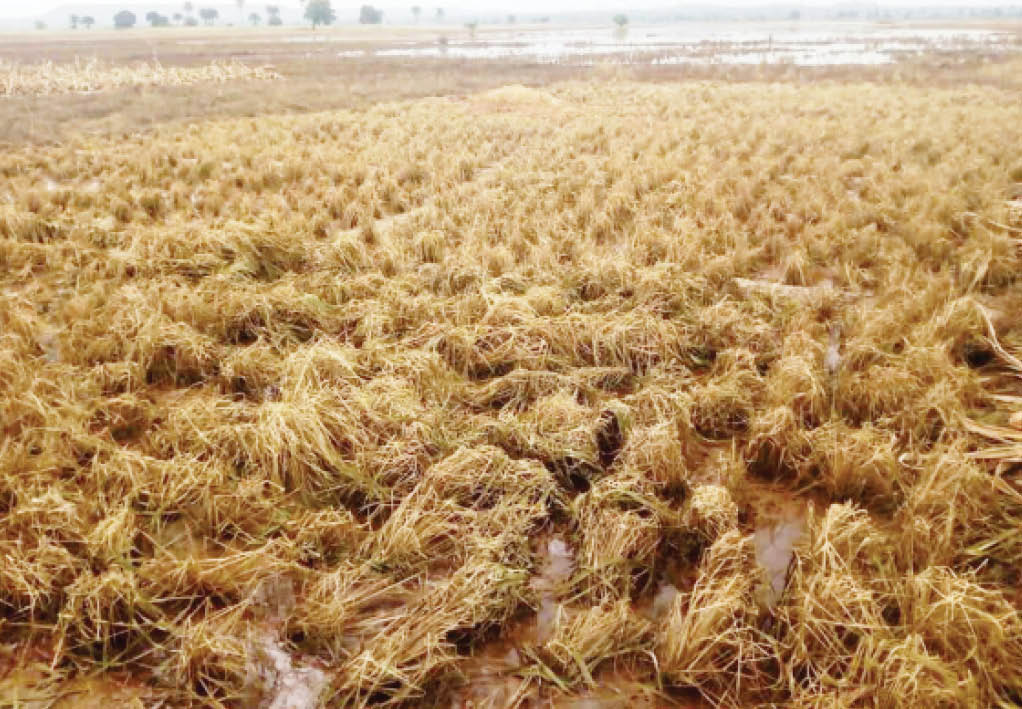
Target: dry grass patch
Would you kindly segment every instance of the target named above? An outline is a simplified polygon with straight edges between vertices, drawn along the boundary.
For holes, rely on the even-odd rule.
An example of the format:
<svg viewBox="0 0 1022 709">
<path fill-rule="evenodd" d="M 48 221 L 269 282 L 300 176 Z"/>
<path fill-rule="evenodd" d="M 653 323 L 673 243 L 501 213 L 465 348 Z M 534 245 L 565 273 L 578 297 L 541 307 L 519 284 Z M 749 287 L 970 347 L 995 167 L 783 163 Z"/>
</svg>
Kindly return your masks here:
<svg viewBox="0 0 1022 709">
<path fill-rule="evenodd" d="M 76 58 L 73 62 L 61 63 L 45 62 L 32 64 L 4 61 L 0 63 L 0 97 L 21 96 L 41 96 L 70 93 L 91 93 L 129 87 L 185 86 L 202 83 L 220 83 L 236 80 L 269 80 L 282 78 L 270 67 L 250 67 L 236 60 L 212 62 L 203 66 L 176 67 L 164 66 L 157 62 L 139 62 L 132 65 L 104 62 L 95 58 L 87 59 Z"/>
</svg>

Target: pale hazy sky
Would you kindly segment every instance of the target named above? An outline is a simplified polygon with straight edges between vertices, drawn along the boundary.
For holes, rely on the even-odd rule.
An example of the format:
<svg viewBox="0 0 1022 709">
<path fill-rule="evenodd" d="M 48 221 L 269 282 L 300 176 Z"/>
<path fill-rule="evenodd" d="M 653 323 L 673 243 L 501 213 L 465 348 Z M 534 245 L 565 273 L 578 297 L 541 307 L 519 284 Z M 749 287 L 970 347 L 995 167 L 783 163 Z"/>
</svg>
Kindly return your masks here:
<svg viewBox="0 0 1022 709">
<path fill-rule="evenodd" d="M 817 7 L 854 4 L 839 0 L 736 0 L 721 2 L 702 0 L 687 3 L 683 0 L 516 0 L 509 4 L 508 0 L 426 0 L 408 0 L 408 7 L 417 3 L 426 8 L 437 6 L 482 12 L 505 12 L 512 3 L 517 13 L 550 13 L 584 11 L 594 12 L 607 11 L 661 9 L 683 9 L 687 6 L 725 6 L 748 7 L 775 5 Z M 59 7 L 74 5 L 114 5 L 117 0 L 0 0 L 0 18 L 27 18 L 36 17 Z M 937 6 L 989 6 L 1018 4 L 1018 0 L 879 0 L 876 4 L 882 7 Z M 354 2 L 334 0 L 333 5 L 339 11 L 350 9 L 354 12 L 365 0 Z M 374 4 L 386 9 L 406 8 L 400 0 L 377 0 Z M 154 6 L 177 5 L 176 0 L 151 0 Z M 206 0 L 212 6 L 233 5 L 232 0 Z M 278 0 L 278 4 L 297 7 L 297 0 Z M 129 0 L 128 4 L 140 4 L 135 0 Z"/>
</svg>

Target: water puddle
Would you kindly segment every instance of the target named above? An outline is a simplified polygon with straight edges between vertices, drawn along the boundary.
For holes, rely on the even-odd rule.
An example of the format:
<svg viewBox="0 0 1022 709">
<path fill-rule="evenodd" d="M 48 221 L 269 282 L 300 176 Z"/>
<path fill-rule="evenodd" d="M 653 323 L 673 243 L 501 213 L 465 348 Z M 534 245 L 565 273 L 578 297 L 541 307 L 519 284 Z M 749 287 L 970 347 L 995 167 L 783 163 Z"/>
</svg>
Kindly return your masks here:
<svg viewBox="0 0 1022 709">
<path fill-rule="evenodd" d="M 794 548 L 807 532 L 810 509 L 816 505 L 815 501 L 799 497 L 787 490 L 777 490 L 763 486 L 756 486 L 750 497 L 753 510 L 754 539 L 757 561 L 765 573 L 767 585 L 762 588 L 762 598 L 767 608 L 772 608 L 780 599 L 787 583 L 789 567 L 794 557 Z"/>
<path fill-rule="evenodd" d="M 326 673 L 315 666 L 296 664 L 294 659 L 270 632 L 258 639 L 250 646 L 246 678 L 246 686 L 252 698 L 256 700 L 259 709 L 316 709 L 320 704 L 319 699 L 326 689 L 329 679 Z"/>
<path fill-rule="evenodd" d="M 574 557 L 567 543 L 561 538 L 555 536 L 546 541 L 545 545 L 541 544 L 541 552 L 544 560 L 536 575 L 531 579 L 530 586 L 539 596 L 540 605 L 537 611 L 534 626 L 528 634 L 538 644 L 545 643 L 550 637 L 564 609 L 558 600 L 558 589 L 569 580 L 575 569 Z"/>
<path fill-rule="evenodd" d="M 798 519 L 782 521 L 772 526 L 756 529 L 755 536 L 757 561 L 765 570 L 769 585 L 766 591 L 766 601 L 769 608 L 775 605 L 783 593 L 787 580 L 787 572 L 794 554 L 793 550 L 795 545 L 805 532 L 805 517 Z"/>
<path fill-rule="evenodd" d="M 545 547 L 544 562 L 540 568 L 538 574 L 532 581 L 533 587 L 539 590 L 553 590 L 558 585 L 569 579 L 575 568 L 575 559 L 568 545 L 561 537 L 552 537 L 547 542 Z"/>
<path fill-rule="evenodd" d="M 468 665 L 463 686 L 452 694 L 451 709 L 488 706 L 493 707 L 511 707 L 521 705 L 522 701 L 535 692 L 535 688 L 530 681 L 514 674 L 523 666 L 521 657 L 514 645 L 518 638 L 501 640 L 487 645 L 478 655 L 474 656 Z"/>
<path fill-rule="evenodd" d="M 657 590 L 654 596 L 647 615 L 651 619 L 655 621 L 663 619 L 669 612 L 673 605 L 676 598 L 680 595 L 680 591 L 672 583 L 663 583 Z"/>
</svg>

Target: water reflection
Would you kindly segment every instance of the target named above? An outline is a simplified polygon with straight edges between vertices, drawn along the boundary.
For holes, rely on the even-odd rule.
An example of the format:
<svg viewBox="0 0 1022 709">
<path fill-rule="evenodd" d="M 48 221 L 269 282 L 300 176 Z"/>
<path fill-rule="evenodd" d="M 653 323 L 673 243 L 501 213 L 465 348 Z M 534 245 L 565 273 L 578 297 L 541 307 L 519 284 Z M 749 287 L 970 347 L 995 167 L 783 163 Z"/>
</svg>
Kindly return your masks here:
<svg viewBox="0 0 1022 709">
<path fill-rule="evenodd" d="M 787 572 L 794 554 L 794 547 L 805 531 L 805 516 L 795 519 L 777 522 L 771 526 L 755 530 L 755 538 L 757 561 L 765 570 L 769 585 L 767 589 L 765 598 L 767 605 L 772 607 L 781 597 L 787 581 Z"/>
<path fill-rule="evenodd" d="M 557 588 L 570 578 L 575 568 L 575 561 L 570 549 L 565 541 L 559 537 L 552 537 L 547 542 L 542 564 L 529 584 L 538 593 L 540 604 L 536 614 L 535 641 L 541 644 L 546 642 L 550 637 L 557 624 L 562 608 L 557 599 Z"/>
<path fill-rule="evenodd" d="M 806 533 L 810 507 L 813 503 L 809 500 L 796 497 L 786 492 L 763 489 L 757 491 L 759 499 L 755 501 L 754 538 L 757 561 L 764 571 L 767 583 L 763 589 L 763 600 L 768 607 L 773 607 L 783 594 L 788 578 L 788 571 L 794 556 L 794 548 Z"/>
</svg>

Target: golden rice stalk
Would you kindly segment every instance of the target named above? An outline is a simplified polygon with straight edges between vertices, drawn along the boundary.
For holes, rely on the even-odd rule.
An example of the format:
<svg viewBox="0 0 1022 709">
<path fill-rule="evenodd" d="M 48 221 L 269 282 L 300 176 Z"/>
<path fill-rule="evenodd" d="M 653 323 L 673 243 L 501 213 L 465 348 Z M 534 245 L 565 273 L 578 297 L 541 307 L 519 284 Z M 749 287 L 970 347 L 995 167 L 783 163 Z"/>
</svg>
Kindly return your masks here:
<svg viewBox="0 0 1022 709">
<path fill-rule="evenodd" d="M 581 685 L 597 687 L 596 671 L 606 663 L 634 663 L 641 660 L 650 649 L 653 636 L 651 623 L 635 613 L 627 598 L 613 603 L 595 606 L 569 617 L 561 615 L 550 639 L 542 646 L 529 651 L 537 665 L 527 671 L 553 682 L 562 690 Z"/>
<path fill-rule="evenodd" d="M 660 521 L 655 517 L 602 505 L 589 493 L 575 503 L 575 518 L 582 535 L 578 558 L 576 582 L 595 603 L 612 602 L 629 598 L 645 578 L 646 582 L 653 574 L 654 560 L 660 539 Z"/>
<path fill-rule="evenodd" d="M 704 695 L 720 701 L 733 701 L 747 691 L 761 690 L 766 679 L 765 661 L 772 656 L 770 644 L 757 628 L 758 608 L 755 598 L 755 589 L 761 581 L 761 574 L 757 565 L 753 538 L 733 529 L 719 537 L 708 549 L 700 562 L 699 576 L 691 592 L 679 595 L 674 601 L 656 638 L 656 655 L 659 668 L 666 681 L 677 686 L 697 688 Z"/>
<path fill-rule="evenodd" d="M 421 697 L 436 683 L 455 674 L 463 659 L 457 653 L 452 640 L 460 634 L 472 635 L 507 621 L 522 600 L 527 578 L 526 572 L 490 562 L 473 560 L 458 569 L 451 577 L 424 591 L 421 598 L 393 617 L 391 622 L 382 627 L 372 643 L 342 667 L 336 699 L 347 706 L 396 705 Z"/>
<path fill-rule="evenodd" d="M 668 496 L 682 498 L 687 494 L 689 474 L 686 459 L 686 442 L 678 426 L 671 421 L 666 421 L 654 426 L 644 427 L 636 427 L 628 438 L 621 452 L 620 461 L 623 466 L 634 470 L 643 477 L 651 481 Z"/>
<path fill-rule="evenodd" d="M 738 526 L 738 508 L 727 489 L 718 485 L 699 485 L 694 488 L 688 500 L 682 519 L 682 524 L 697 533 L 706 544 L 712 544 L 726 533 L 736 530 Z"/>
</svg>

